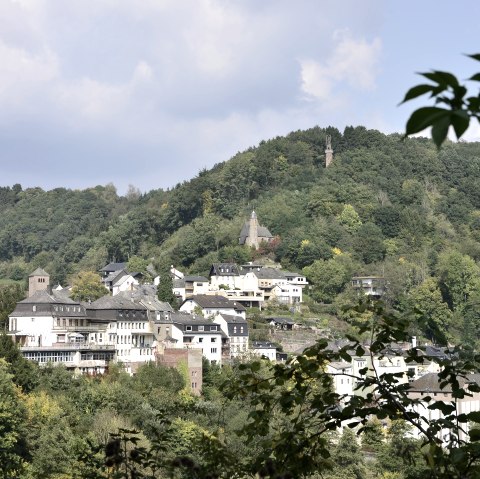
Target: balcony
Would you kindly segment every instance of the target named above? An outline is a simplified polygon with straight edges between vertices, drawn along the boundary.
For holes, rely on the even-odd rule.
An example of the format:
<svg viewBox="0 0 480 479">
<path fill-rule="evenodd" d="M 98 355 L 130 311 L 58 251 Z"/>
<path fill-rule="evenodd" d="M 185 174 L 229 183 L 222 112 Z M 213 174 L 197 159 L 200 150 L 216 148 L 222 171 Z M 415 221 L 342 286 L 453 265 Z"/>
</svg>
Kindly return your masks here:
<svg viewBox="0 0 480 479">
<path fill-rule="evenodd" d="M 77 326 L 58 326 L 54 325 L 52 329 L 55 331 L 64 331 L 71 332 L 69 331 L 80 332 L 105 332 L 107 328 L 107 325 L 99 325 Z"/>
</svg>

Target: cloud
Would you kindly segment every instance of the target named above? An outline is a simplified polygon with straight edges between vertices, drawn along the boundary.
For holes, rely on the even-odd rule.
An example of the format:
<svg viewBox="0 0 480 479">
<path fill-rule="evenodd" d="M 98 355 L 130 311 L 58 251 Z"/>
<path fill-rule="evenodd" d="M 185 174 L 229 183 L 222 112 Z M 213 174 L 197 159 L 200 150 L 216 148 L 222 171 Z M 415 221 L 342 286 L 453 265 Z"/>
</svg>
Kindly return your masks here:
<svg viewBox="0 0 480 479">
<path fill-rule="evenodd" d="M 381 50 L 381 40 L 377 37 L 370 42 L 363 38 L 359 39 L 352 38 L 348 31 L 334 33 L 336 44 L 332 54 L 324 63 L 309 58 L 300 60 L 301 89 L 307 94 L 307 98 L 323 101 L 328 99 L 338 88 L 339 84 L 346 84 L 354 90 L 371 90 L 375 88 L 375 82 Z"/>
</svg>

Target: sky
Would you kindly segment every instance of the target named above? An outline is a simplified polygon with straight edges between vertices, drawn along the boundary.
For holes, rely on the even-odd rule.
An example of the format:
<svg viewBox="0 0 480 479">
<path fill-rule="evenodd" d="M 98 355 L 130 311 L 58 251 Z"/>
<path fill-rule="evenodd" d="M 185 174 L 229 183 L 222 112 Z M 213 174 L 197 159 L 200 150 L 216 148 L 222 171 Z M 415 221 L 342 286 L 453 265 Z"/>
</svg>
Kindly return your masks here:
<svg viewBox="0 0 480 479">
<path fill-rule="evenodd" d="M 159 188 L 169 188 L 266 139 L 317 126 L 339 128 L 361 125 L 387 133 L 402 132 L 408 116 L 420 102 L 398 106 L 408 88 L 423 81 L 416 73 L 433 69 L 451 71 L 464 80 L 479 70 L 479 64 L 463 55 L 480 52 L 478 23 L 480 4 L 477 0 L 458 0 L 454 3 L 436 0 L 334 0 L 0 0 L 0 186 L 42 187 L 47 190 L 59 187 L 78 189 L 113 183 L 123 195 L 130 184 L 144 192 Z M 480 128 L 475 125 L 464 137 L 471 141 L 480 141 Z"/>
</svg>

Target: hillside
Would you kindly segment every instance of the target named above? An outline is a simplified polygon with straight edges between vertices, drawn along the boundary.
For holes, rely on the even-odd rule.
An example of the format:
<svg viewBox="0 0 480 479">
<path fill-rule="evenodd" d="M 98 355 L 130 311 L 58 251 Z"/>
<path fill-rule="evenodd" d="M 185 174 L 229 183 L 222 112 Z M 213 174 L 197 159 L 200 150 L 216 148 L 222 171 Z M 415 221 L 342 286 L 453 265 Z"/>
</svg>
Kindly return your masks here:
<svg viewBox="0 0 480 479">
<path fill-rule="evenodd" d="M 382 274 L 389 282 L 387 301 L 399 308 L 406 296 L 418 306 L 424 301 L 433 309 L 436 323 L 424 329 L 435 335 L 439 325 L 444 332 L 452 323 L 459 330 L 464 329 L 456 315 L 465 315 L 478 284 L 480 251 L 480 143 L 447 144 L 439 152 L 427 139 L 415 138 L 402 141 L 399 135 L 387 135 L 360 127 L 348 127 L 342 134 L 337 129 L 316 127 L 263 142 L 208 170 L 203 170 L 193 179 L 167 191 L 155 190 L 143 195 L 132 193 L 120 198 L 111 184 L 82 191 L 23 189 L 18 185 L 0 188 L 0 279 L 22 280 L 36 267 L 41 266 L 50 272 L 53 282 L 67 282 L 77 271 L 98 269 L 110 260 L 127 261 L 133 257 L 152 259 L 156 267 L 171 264 L 191 272 L 205 273 L 212 262 L 219 260 L 243 262 L 257 258 L 259 254 L 268 255 L 286 268 L 304 271 L 314 285 L 311 291 L 312 298 L 324 302 L 336 301 L 352 274 Z M 238 234 L 253 207 L 259 218 L 278 239 L 269 249 L 257 252 L 238 246 Z M 324 166 L 325 134 L 332 135 L 334 162 L 327 170 Z"/>
</svg>

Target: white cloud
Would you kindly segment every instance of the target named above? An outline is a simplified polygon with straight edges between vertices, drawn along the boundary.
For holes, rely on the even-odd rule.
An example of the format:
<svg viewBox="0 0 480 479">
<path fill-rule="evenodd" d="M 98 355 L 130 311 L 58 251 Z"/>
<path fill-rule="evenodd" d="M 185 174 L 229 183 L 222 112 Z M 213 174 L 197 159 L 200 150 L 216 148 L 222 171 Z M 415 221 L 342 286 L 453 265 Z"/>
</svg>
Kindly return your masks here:
<svg viewBox="0 0 480 479">
<path fill-rule="evenodd" d="M 300 60 L 301 73 L 301 89 L 307 94 L 307 98 L 319 100 L 326 100 L 333 92 L 338 90 L 337 85 L 347 83 L 353 90 L 371 90 L 375 88 L 375 82 L 381 50 L 381 41 L 378 37 L 369 42 L 363 38 L 354 40 L 348 32 L 335 32 L 334 39 L 337 43 L 332 54 L 324 63 L 309 58 Z"/>
</svg>

